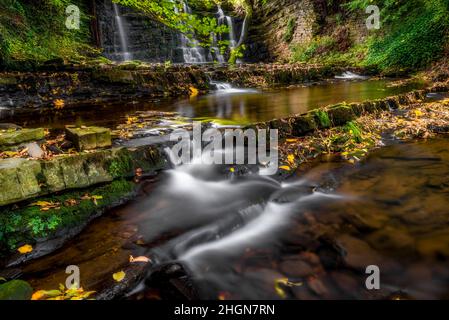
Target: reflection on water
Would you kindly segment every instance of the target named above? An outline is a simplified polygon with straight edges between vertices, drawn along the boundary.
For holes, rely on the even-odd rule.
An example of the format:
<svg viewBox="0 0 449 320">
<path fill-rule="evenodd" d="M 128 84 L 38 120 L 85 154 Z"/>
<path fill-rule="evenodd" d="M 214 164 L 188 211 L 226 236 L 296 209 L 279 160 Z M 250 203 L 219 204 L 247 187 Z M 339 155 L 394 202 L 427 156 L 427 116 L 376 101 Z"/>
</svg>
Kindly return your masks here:
<svg viewBox="0 0 449 320">
<path fill-rule="evenodd" d="M 176 111 L 189 118 L 204 119 L 213 119 L 241 124 L 264 121 L 299 113 L 303 113 L 315 108 L 341 102 L 360 102 L 365 100 L 382 98 L 423 87 L 424 84 L 412 83 L 401 86 L 390 86 L 392 80 L 382 80 L 358 81 L 337 81 L 317 85 L 260 91 L 248 89 L 239 89 L 226 87 L 225 84 L 215 84 L 220 90 L 210 94 L 193 99 L 178 100 L 166 99 L 154 101 L 137 101 L 130 103 L 121 102 L 112 104 L 81 106 L 75 110 L 64 110 L 56 112 L 47 110 L 32 111 L 32 115 L 9 108 L 0 111 L 0 118 L 2 122 L 12 122 L 20 125 L 62 128 L 67 124 L 96 125 L 111 127 L 124 122 L 123 118 L 138 111 L 152 110 L 165 111 Z"/>
<path fill-rule="evenodd" d="M 102 277 L 109 279 L 111 273 L 127 265 L 127 255 L 148 255 L 157 263 L 181 262 L 185 265 L 201 298 L 216 299 L 220 297 L 239 299 L 374 299 L 397 298 L 449 298 L 449 152 L 447 138 L 388 146 L 372 153 L 365 161 L 356 165 L 323 162 L 314 164 L 298 173 L 299 177 L 282 184 L 265 177 L 229 177 L 222 168 L 198 166 L 180 167 L 167 173 L 147 194 L 134 203 L 114 212 L 91 225 L 81 236 L 54 255 L 29 263 L 23 270 L 35 286 L 49 288 L 55 287 L 64 275 L 65 266 L 72 264 L 80 265 L 83 276 L 83 285 L 89 289 L 99 289 Z M 378 265 L 381 273 L 381 290 L 368 291 L 365 286 L 367 265 Z M 143 299 L 155 299 L 158 290 L 150 285 L 136 297 Z"/>
</svg>

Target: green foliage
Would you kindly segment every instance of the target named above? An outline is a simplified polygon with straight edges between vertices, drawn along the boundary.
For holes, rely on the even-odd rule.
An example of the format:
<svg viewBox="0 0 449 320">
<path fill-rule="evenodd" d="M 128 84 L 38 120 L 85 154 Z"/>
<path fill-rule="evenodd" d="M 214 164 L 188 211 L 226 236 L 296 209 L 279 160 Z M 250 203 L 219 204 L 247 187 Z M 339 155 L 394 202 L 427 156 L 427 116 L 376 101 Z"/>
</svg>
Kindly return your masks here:
<svg viewBox="0 0 449 320">
<path fill-rule="evenodd" d="M 104 186 L 92 188 L 86 191 L 75 191 L 49 197 L 39 200 L 62 204 L 59 209 L 53 208 L 47 211 L 41 211 L 40 206 L 29 206 L 16 209 L 5 209 L 0 212 L 0 255 L 15 250 L 21 243 L 34 243 L 35 239 L 46 237 L 64 228 L 78 225 L 84 222 L 93 214 L 117 201 L 117 200 L 133 191 L 134 187 L 134 183 L 124 180 L 117 180 L 109 184 Z M 99 197 L 95 202 L 89 199 L 79 201 L 86 192 Z M 74 199 L 79 202 L 75 205 L 71 205 L 67 202 Z"/>
<path fill-rule="evenodd" d="M 80 7 L 81 12 L 87 12 L 84 1 L 54 0 L 31 1 L 19 0 L 1 0 L 0 5 L 0 66 L 7 67 L 28 68 L 51 59 L 60 58 L 74 60 L 82 59 L 86 53 L 94 53 L 88 44 L 90 39 L 88 18 L 85 14 L 81 16 L 81 30 L 70 30 L 65 27 L 66 14 L 64 9 L 71 4 L 75 4 Z"/>
<path fill-rule="evenodd" d="M 238 59 L 240 59 L 244 57 L 244 53 L 246 49 L 246 46 L 244 45 L 239 46 L 239 47 L 231 49 L 231 53 L 229 61 L 229 63 L 233 65 L 234 64 L 236 63 Z"/>
<path fill-rule="evenodd" d="M 331 122 L 328 114 L 326 111 L 322 110 L 319 109 L 319 110 L 314 111 L 315 117 L 316 117 L 321 128 L 327 128 L 331 127 Z"/>
<path fill-rule="evenodd" d="M 394 71 L 400 69 L 413 70 L 425 67 L 438 58 L 443 54 L 445 45 L 448 41 L 449 25 L 449 11 L 434 4 L 437 1 L 433 1 L 420 10 L 409 16 L 396 27 L 392 28 L 392 31 L 383 38 L 374 40 L 371 46 L 365 64 L 368 65 L 374 65 L 385 71 Z"/>
<path fill-rule="evenodd" d="M 296 27 L 296 19 L 294 18 L 290 18 L 288 21 L 287 25 L 287 29 L 285 33 L 283 38 L 285 42 L 289 43 L 292 41 L 293 37 Z"/>
<path fill-rule="evenodd" d="M 407 71 L 423 68 L 439 58 L 443 53 L 448 40 L 449 28 L 449 0 L 410 0 L 406 1 L 384 0 L 377 3 L 381 9 L 382 26 L 381 33 L 376 34 L 368 44 L 369 50 L 364 65 L 377 68 L 386 72 Z M 372 3 L 368 0 L 353 0 L 346 5 L 351 10 L 360 10 Z"/>
<path fill-rule="evenodd" d="M 348 122 L 344 127 L 344 130 L 348 133 L 349 133 L 352 138 L 356 143 L 360 143 L 363 141 L 362 132 L 361 130 L 355 122 L 351 121 L 352 122 Z"/>
</svg>

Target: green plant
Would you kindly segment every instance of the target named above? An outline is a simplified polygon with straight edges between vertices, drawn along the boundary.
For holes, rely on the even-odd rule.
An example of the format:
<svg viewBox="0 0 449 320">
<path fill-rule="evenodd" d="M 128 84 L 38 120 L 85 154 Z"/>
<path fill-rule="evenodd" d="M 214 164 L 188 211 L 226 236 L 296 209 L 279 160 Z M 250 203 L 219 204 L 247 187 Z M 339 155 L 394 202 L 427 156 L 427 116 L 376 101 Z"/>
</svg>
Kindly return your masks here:
<svg viewBox="0 0 449 320">
<path fill-rule="evenodd" d="M 327 112 L 323 110 L 317 110 L 315 111 L 314 112 L 315 116 L 317 119 L 320 126 L 320 127 L 324 128 L 328 128 L 331 126 L 331 122 L 329 116 Z"/>
<path fill-rule="evenodd" d="M 293 18 L 293 17 L 289 19 L 287 23 L 287 29 L 285 33 L 283 38 L 285 42 L 289 43 L 293 40 L 293 36 L 295 32 L 296 26 L 296 18 Z"/>
</svg>

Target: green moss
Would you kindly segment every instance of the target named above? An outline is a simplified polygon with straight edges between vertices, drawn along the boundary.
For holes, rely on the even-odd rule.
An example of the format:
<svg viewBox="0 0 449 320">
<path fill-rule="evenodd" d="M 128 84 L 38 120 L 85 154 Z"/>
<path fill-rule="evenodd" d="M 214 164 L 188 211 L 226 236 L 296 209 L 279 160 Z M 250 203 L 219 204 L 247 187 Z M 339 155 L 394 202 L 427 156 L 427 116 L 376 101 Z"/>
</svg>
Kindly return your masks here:
<svg viewBox="0 0 449 320">
<path fill-rule="evenodd" d="M 283 38 L 285 42 L 289 43 L 293 40 L 293 36 L 295 32 L 296 26 L 296 18 L 290 18 L 288 21 L 287 25 L 287 29 L 285 33 Z"/>
<path fill-rule="evenodd" d="M 14 250 L 21 244 L 26 243 L 33 243 L 39 238 L 47 237 L 64 228 L 76 226 L 84 222 L 99 210 L 104 209 L 120 199 L 130 194 L 134 189 L 135 183 L 125 180 L 117 180 L 109 184 L 100 187 L 92 188 L 82 191 L 71 192 L 39 199 L 39 201 L 46 201 L 60 204 L 60 209 L 51 209 L 48 211 L 41 211 L 39 206 L 26 206 L 16 209 L 11 208 L 0 210 L 0 254 L 5 254 Z M 79 200 L 86 193 L 92 196 L 98 196 L 96 205 L 93 200 Z M 77 205 L 71 206 L 65 202 L 72 199 L 80 201 Z"/>
<path fill-rule="evenodd" d="M 327 112 L 323 110 L 317 110 L 312 112 L 314 113 L 314 114 L 318 124 L 319 124 L 320 128 L 328 128 L 331 126 L 331 122 L 329 116 Z"/>
<path fill-rule="evenodd" d="M 131 155 L 127 149 L 122 149 L 117 152 L 117 156 L 110 162 L 108 167 L 108 171 L 114 179 L 128 176 L 133 173 L 134 166 L 133 159 Z"/>
</svg>

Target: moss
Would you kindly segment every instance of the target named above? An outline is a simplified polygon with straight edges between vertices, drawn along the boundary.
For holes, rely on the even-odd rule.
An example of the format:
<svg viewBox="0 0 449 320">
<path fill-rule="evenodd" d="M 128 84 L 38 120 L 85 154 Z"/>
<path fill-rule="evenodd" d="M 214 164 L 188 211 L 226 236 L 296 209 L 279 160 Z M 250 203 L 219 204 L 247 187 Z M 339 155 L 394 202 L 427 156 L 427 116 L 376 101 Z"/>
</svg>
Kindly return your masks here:
<svg viewBox="0 0 449 320">
<path fill-rule="evenodd" d="M 285 33 L 283 38 L 285 42 L 289 43 L 293 40 L 293 36 L 295 32 L 296 26 L 296 18 L 293 18 L 293 17 L 289 19 L 287 23 L 287 29 Z"/>
<path fill-rule="evenodd" d="M 109 184 L 100 187 L 92 188 L 82 191 L 71 192 L 39 199 L 39 201 L 46 201 L 60 204 L 60 209 L 51 209 L 47 211 L 41 211 L 39 206 L 24 206 L 17 209 L 11 208 L 3 209 L 0 213 L 0 255 L 4 255 L 16 249 L 20 244 L 29 243 L 34 243 L 37 239 L 48 237 L 63 229 L 76 226 L 85 222 L 93 215 L 97 212 L 110 206 L 120 199 L 129 195 L 134 189 L 135 183 L 125 180 L 117 180 Z M 96 205 L 92 199 L 84 200 L 79 200 L 86 194 L 98 196 Z M 72 206 L 66 202 L 72 198 L 80 202 Z"/>
<path fill-rule="evenodd" d="M 320 128 L 328 128 L 331 126 L 331 122 L 329 116 L 327 112 L 323 110 L 317 110 L 313 112 L 315 116 L 316 121 Z"/>
<path fill-rule="evenodd" d="M 115 159 L 111 160 L 108 166 L 108 172 L 114 179 L 122 177 L 126 177 L 132 174 L 134 168 L 133 159 L 131 155 L 127 149 L 122 149 L 117 152 Z"/>
</svg>

